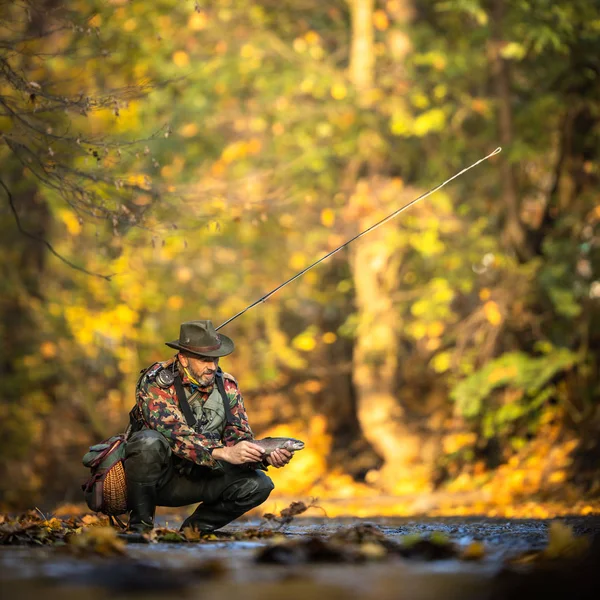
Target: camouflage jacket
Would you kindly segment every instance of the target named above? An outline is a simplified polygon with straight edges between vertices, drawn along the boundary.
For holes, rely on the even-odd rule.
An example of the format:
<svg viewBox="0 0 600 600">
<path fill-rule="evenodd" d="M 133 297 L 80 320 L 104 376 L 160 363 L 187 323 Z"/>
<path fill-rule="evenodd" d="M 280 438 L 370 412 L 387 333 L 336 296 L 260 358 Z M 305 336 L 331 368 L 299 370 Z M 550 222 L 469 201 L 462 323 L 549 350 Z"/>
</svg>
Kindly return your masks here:
<svg viewBox="0 0 600 600">
<path fill-rule="evenodd" d="M 184 416 L 180 409 L 174 384 L 167 388 L 161 388 L 155 380 L 156 375 L 162 367 L 170 366 L 175 359 L 169 361 L 154 364 L 143 372 L 136 389 L 136 403 L 140 410 L 144 425 L 159 432 L 166 437 L 175 456 L 190 461 L 195 464 L 212 468 L 218 468 L 218 463 L 211 455 L 211 449 L 227 446 L 232 446 L 243 440 L 252 441 L 254 437 L 247 418 L 242 396 L 235 379 L 227 373 L 223 373 L 224 387 L 229 400 L 233 422 L 226 424 L 221 440 L 204 435 L 187 424 Z M 212 385 L 208 388 L 196 388 L 197 396 L 201 402 L 205 403 L 213 389 Z M 184 389 L 189 396 L 193 386 L 181 368 L 179 369 Z"/>
</svg>

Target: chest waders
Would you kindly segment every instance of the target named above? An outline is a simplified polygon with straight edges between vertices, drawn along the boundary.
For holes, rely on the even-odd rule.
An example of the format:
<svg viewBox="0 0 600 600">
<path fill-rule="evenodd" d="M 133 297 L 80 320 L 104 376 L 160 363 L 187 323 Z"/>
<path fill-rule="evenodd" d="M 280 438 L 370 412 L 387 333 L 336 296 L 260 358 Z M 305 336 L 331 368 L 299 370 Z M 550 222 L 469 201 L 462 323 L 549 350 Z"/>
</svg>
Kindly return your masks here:
<svg viewBox="0 0 600 600">
<path fill-rule="evenodd" d="M 203 428 L 207 427 L 206 436 L 215 440 L 220 440 L 226 425 L 234 421 L 225 387 L 222 370 L 218 369 L 213 390 L 204 404 L 200 402 L 199 394 L 193 394 L 188 398 L 178 371 L 168 373 L 172 375 L 178 404 L 188 426 L 200 433 L 204 434 Z M 152 529 L 154 525 L 154 516 L 157 499 L 156 482 L 144 481 L 135 481 L 127 474 L 127 504 L 130 511 L 129 529 L 140 533 Z M 136 427 L 137 435 L 143 434 L 147 439 L 146 443 L 155 444 L 154 452 L 159 460 L 154 467 L 151 458 L 145 468 L 151 470 L 157 467 L 161 462 L 169 460 L 167 455 L 160 455 L 163 449 L 169 452 L 167 440 L 158 432 L 148 429 L 138 421 L 140 428 Z M 190 472 L 193 463 L 181 460 L 175 469 L 183 475 Z M 146 447 L 143 454 L 150 458 L 150 447 Z M 129 448 L 132 452 L 137 442 L 132 441 Z M 190 400 L 196 411 L 195 415 L 190 404 Z M 127 459 L 124 465 L 127 472 Z M 160 376 L 160 370 L 155 376 Z M 155 453 L 160 449 L 159 455 Z"/>
</svg>

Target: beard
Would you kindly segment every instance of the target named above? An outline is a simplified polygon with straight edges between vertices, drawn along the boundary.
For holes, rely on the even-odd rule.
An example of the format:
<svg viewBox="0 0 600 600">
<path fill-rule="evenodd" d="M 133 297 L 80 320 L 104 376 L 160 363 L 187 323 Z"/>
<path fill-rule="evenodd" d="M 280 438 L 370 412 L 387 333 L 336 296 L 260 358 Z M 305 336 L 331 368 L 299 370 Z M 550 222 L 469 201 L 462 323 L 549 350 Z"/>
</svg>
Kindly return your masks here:
<svg viewBox="0 0 600 600">
<path fill-rule="evenodd" d="M 199 372 L 190 365 L 188 367 L 189 371 L 195 380 L 204 387 L 208 387 L 214 383 L 216 369 L 203 369 Z"/>
</svg>

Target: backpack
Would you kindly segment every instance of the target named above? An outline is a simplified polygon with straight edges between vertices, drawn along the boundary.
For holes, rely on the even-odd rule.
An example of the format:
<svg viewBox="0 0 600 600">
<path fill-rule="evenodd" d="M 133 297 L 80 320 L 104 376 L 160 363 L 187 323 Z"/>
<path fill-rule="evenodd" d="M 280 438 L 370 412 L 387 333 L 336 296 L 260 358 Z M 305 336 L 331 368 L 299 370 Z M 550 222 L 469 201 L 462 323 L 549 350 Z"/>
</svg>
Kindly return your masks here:
<svg viewBox="0 0 600 600">
<path fill-rule="evenodd" d="M 91 474 L 89 478 L 82 486 L 87 505 L 92 511 L 106 514 L 113 523 L 113 518 L 120 526 L 125 528 L 118 516 L 127 512 L 127 491 L 124 465 L 125 447 L 131 428 L 129 427 L 125 433 L 113 436 L 99 443 L 89 447 L 89 451 L 84 456 L 82 461 L 85 466 L 91 469 Z"/>
</svg>

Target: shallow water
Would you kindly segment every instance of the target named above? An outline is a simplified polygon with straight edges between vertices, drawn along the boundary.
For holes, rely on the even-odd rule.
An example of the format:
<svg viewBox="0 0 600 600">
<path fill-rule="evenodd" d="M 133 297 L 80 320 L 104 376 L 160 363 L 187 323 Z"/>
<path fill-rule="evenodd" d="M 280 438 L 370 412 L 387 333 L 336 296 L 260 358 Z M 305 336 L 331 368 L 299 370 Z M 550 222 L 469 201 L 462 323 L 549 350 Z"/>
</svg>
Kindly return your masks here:
<svg viewBox="0 0 600 600">
<path fill-rule="evenodd" d="M 286 536 L 293 538 L 328 535 L 340 529 L 360 523 L 376 523 L 392 541 L 410 533 L 442 532 L 458 544 L 465 546 L 475 540 L 483 541 L 487 553 L 481 561 L 465 562 L 454 559 L 427 562 L 397 558 L 360 564 L 320 564 L 287 566 L 256 564 L 253 559 L 260 549 L 271 542 L 267 540 L 254 541 L 216 542 L 201 544 L 128 544 L 126 557 L 110 558 L 95 557 L 77 558 L 60 548 L 0 546 L 0 588 L 2 597 L 32 597 L 37 593 L 52 598 L 76 598 L 145 597 L 150 595 L 165 598 L 231 598 L 306 600 L 366 598 L 375 600 L 400 599 L 503 598 L 517 595 L 497 596 L 497 582 L 505 559 L 525 551 L 545 547 L 549 520 L 516 520 L 456 517 L 429 519 L 384 518 L 367 520 L 344 518 L 298 519 L 285 529 Z M 600 533 L 600 519 L 592 517 L 574 517 L 566 520 L 577 533 Z M 225 529 L 230 531 L 259 526 L 259 521 L 240 521 Z M 215 570 L 226 570 L 220 578 L 211 574 Z"/>
</svg>

